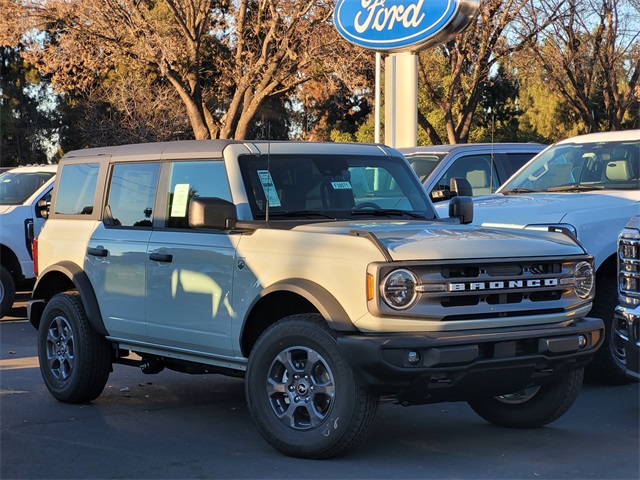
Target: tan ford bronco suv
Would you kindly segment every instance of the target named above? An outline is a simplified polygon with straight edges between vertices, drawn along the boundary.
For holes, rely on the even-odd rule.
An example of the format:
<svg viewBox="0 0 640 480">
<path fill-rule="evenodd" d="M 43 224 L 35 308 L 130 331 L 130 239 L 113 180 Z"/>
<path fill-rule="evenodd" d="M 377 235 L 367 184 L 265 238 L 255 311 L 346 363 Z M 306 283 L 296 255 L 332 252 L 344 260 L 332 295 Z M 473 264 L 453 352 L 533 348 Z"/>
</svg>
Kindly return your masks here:
<svg viewBox="0 0 640 480">
<path fill-rule="evenodd" d="M 245 377 L 247 403 L 260 432 L 272 446 L 291 457 L 325 458 L 341 454 L 361 440 L 372 423 L 380 397 L 408 405 L 464 400 L 484 419 L 496 425 L 525 428 L 542 426 L 560 417 L 570 408 L 579 392 L 585 367 L 603 341 L 603 321 L 587 317 L 594 294 L 593 260 L 570 234 L 559 229 L 520 232 L 469 226 L 472 219 L 471 200 L 461 196 L 452 201 L 449 218 L 439 220 L 411 165 L 396 151 L 380 145 L 209 140 L 116 146 L 70 152 L 61 160 L 48 220 L 33 247 L 39 274 L 28 310 L 30 322 L 38 329 L 40 365 L 45 384 L 56 399 L 71 403 L 88 402 L 100 396 L 114 363 L 133 365 L 152 375 L 166 368 L 188 373 L 218 373 Z"/>
</svg>

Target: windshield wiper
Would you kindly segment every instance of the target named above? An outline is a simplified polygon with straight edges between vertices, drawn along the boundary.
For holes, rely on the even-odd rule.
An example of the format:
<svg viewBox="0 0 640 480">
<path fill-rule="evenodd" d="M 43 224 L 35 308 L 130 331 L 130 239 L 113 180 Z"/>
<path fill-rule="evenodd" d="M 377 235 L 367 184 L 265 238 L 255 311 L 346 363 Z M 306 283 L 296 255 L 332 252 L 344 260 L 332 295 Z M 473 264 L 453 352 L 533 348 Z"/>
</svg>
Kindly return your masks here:
<svg viewBox="0 0 640 480">
<path fill-rule="evenodd" d="M 385 216 L 408 216 L 412 218 L 421 219 L 427 219 L 424 215 L 409 211 L 402 210 L 396 209 L 383 209 L 363 208 L 361 209 L 353 209 L 351 212 L 352 215 L 362 215 Z"/>
<path fill-rule="evenodd" d="M 548 188 L 546 191 L 549 192 L 578 191 L 604 190 L 606 186 L 600 185 L 589 185 L 576 184 L 572 185 L 558 186 Z"/>
<path fill-rule="evenodd" d="M 506 195 L 510 194 L 531 193 L 539 193 L 537 192 L 539 191 L 525 188 L 514 188 L 514 189 L 502 191 L 501 193 Z"/>
<path fill-rule="evenodd" d="M 318 211 L 306 210 L 289 210 L 285 211 L 269 211 L 269 217 L 300 217 L 313 217 L 311 216 L 326 218 L 331 219 L 335 219 L 335 217 Z M 258 215 L 258 216 L 262 217 L 267 216 L 263 213 Z"/>
</svg>

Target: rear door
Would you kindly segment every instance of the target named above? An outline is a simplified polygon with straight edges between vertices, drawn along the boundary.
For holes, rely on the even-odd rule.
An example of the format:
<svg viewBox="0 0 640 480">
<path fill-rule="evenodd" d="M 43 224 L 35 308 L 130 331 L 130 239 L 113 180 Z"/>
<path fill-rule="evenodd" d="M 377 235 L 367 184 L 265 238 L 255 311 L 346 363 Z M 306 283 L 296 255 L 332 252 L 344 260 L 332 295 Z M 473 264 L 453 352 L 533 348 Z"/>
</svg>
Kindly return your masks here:
<svg viewBox="0 0 640 480">
<path fill-rule="evenodd" d="M 89 241 L 85 269 L 94 287 L 105 325 L 112 337 L 136 340 L 146 340 L 146 304 L 145 300 L 146 280 L 147 247 L 151 235 L 154 216 L 154 205 L 160 168 L 160 162 L 128 163 L 114 164 L 111 170 L 104 220 L 98 224 Z"/>
</svg>

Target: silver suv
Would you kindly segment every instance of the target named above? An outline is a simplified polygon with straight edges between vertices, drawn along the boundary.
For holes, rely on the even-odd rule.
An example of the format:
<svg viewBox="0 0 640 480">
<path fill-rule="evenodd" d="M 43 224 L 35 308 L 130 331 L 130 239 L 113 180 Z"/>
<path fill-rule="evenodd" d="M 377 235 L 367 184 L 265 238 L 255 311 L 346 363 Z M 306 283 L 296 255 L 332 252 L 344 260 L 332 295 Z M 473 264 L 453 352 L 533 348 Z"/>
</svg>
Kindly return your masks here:
<svg viewBox="0 0 640 480">
<path fill-rule="evenodd" d="M 469 190 L 465 195 L 482 195 L 492 193 L 514 173 L 518 170 L 533 157 L 546 148 L 544 144 L 534 143 L 481 143 L 477 144 L 462 144 L 410 147 L 398 149 L 407 159 L 421 180 L 432 201 L 437 202 L 449 199 L 456 192 L 450 188 L 452 179 L 462 179 L 467 182 Z"/>
<path fill-rule="evenodd" d="M 569 410 L 579 392 L 585 366 L 602 343 L 603 323 L 586 317 L 593 297 L 593 260 L 571 237 L 559 232 L 510 232 L 466 226 L 471 221 L 470 200 L 459 197 L 453 200 L 450 218 L 439 220 L 415 173 L 399 152 L 377 145 L 287 142 L 271 143 L 212 140 L 121 146 L 70 152 L 61 162 L 49 218 L 35 244 L 39 275 L 28 310 L 29 320 L 38 330 L 40 366 L 45 384 L 57 400 L 74 403 L 94 400 L 102 392 L 113 363 L 132 365 L 151 375 L 167 368 L 190 373 L 218 373 L 245 377 L 247 402 L 260 432 L 273 447 L 289 455 L 316 459 L 338 455 L 357 443 L 371 426 L 380 396 L 407 405 L 466 400 L 485 420 L 502 426 L 537 427 L 553 421 Z"/>
</svg>

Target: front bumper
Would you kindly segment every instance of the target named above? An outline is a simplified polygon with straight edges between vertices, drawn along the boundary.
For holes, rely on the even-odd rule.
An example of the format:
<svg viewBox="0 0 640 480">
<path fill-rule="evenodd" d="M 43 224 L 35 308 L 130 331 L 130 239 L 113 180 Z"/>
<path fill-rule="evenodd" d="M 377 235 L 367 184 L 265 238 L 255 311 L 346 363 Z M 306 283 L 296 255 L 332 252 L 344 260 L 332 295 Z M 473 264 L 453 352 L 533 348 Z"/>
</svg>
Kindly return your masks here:
<svg viewBox="0 0 640 480">
<path fill-rule="evenodd" d="M 617 306 L 614 315 L 613 333 L 612 337 L 614 356 L 620 367 L 624 369 L 626 374 L 631 378 L 640 379 L 640 305 L 633 308 L 621 306 Z"/>
<path fill-rule="evenodd" d="M 420 404 L 466 400 L 476 397 L 511 393 L 527 386 L 552 382 L 566 372 L 584 367 L 591 360 L 604 339 L 604 323 L 598 318 L 584 318 L 543 327 L 494 329 L 448 332 L 434 332 L 422 334 L 342 335 L 337 338 L 342 352 L 362 383 L 380 395 L 390 395 L 405 404 Z"/>
</svg>

